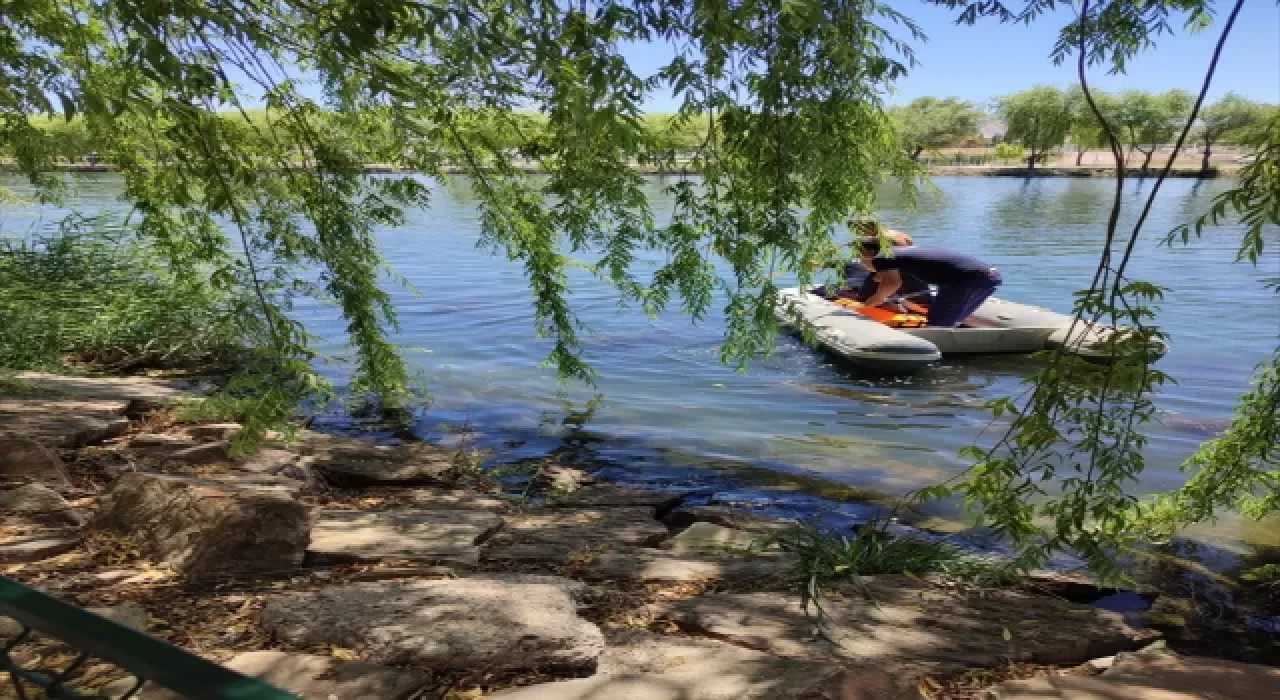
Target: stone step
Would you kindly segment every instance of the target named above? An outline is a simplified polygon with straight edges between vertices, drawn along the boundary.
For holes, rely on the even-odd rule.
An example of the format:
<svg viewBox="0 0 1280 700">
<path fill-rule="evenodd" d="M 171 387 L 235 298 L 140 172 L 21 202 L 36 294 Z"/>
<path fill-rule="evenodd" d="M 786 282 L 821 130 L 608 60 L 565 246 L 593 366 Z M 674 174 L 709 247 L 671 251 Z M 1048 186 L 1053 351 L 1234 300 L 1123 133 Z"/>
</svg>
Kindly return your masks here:
<svg viewBox="0 0 1280 700">
<path fill-rule="evenodd" d="M 373 511 L 323 509 L 317 513 L 312 528 L 308 556 L 318 563 L 386 559 L 402 559 L 463 565 L 474 568 L 478 562 L 479 552 L 478 543 L 504 524 L 500 515 L 487 511 L 472 511 L 453 509 L 430 510 L 412 509 Z"/>
<path fill-rule="evenodd" d="M 264 626 L 279 639 L 299 645 L 332 645 L 352 649 L 362 658 L 374 663 L 403 664 L 429 670 L 487 670 L 495 672 L 534 669 L 593 669 L 604 647 L 603 635 L 595 625 L 579 616 L 571 592 L 575 582 L 543 576 L 534 581 L 505 580 L 499 576 L 425 581 L 387 581 L 350 584 L 270 597 L 261 613 Z"/>
<path fill-rule="evenodd" d="M 969 666 L 993 666 L 1010 661 L 1076 665 L 1089 659 L 1139 648 L 1159 635 L 1129 626 L 1121 614 L 1013 590 L 983 590 L 948 587 L 905 576 L 864 577 L 864 586 L 829 586 L 821 604 L 823 618 L 819 627 L 816 608 L 793 595 L 782 596 L 768 593 L 713 594 L 658 606 L 656 612 L 688 629 L 780 656 L 800 658 L 824 657 L 855 662 L 902 661 L 942 664 L 958 670 Z"/>
</svg>

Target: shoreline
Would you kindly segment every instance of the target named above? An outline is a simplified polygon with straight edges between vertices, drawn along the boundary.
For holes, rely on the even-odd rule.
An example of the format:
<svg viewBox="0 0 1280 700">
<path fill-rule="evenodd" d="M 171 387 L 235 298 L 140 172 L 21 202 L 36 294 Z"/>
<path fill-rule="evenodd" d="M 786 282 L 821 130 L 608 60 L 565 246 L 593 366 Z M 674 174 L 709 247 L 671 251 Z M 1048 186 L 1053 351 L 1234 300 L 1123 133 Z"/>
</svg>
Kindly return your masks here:
<svg viewBox="0 0 1280 700">
<path fill-rule="evenodd" d="M 1099 166 L 1042 166 L 1032 169 L 1021 166 L 989 165 L 932 165 L 925 168 L 925 175 L 933 177 L 943 176 L 1030 178 L 1105 178 L 1114 176 L 1114 168 Z M 1206 171 L 1199 168 L 1173 168 L 1168 175 L 1172 178 L 1209 179 L 1233 177 L 1240 167 L 1215 167 Z M 62 163 L 55 166 L 50 172 L 80 174 L 116 172 L 117 168 L 108 164 Z M 685 177 L 696 176 L 696 172 L 684 169 L 635 166 L 635 170 L 643 175 L 666 177 Z M 367 174 L 413 174 L 413 170 L 386 164 L 369 164 L 363 167 Z M 1134 168 L 1127 171 L 1127 177 L 1139 178 L 1156 177 L 1159 169 L 1144 171 Z M 19 171 L 10 163 L 0 163 L 0 173 L 13 174 Z M 536 167 L 517 167 L 518 171 L 527 174 L 540 174 L 546 171 Z M 443 170 L 447 174 L 463 174 L 463 168 L 447 167 Z"/>
<path fill-rule="evenodd" d="M 1092 658 L 1140 650 L 1161 637 L 1180 644 L 1177 660 L 1193 664 L 1212 645 L 1200 638 L 1193 604 L 1157 591 L 1121 592 L 1071 574 L 1043 572 L 1013 582 L 969 583 L 946 576 L 874 573 L 825 582 L 822 605 L 835 640 L 873 638 L 877 643 L 815 641 L 796 568 L 802 552 L 767 544 L 795 525 L 732 506 L 693 505 L 694 490 L 653 490 L 607 481 L 591 465 L 565 464 L 550 456 L 524 472 L 528 486 L 503 490 L 468 452 L 419 441 L 388 445 L 303 430 L 294 441 L 272 440 L 254 455 L 233 458 L 226 450 L 239 424 L 186 421 L 174 403 L 198 397 L 203 387 L 187 380 L 16 374 L 24 390 L 0 395 L 0 476 L 9 483 L 0 496 L 39 493 L 45 500 L 39 517 L 20 515 L 15 527 L 60 541 L 59 547 L 21 559 L 4 558 L 3 573 L 76 604 L 140 619 L 143 629 L 246 674 L 264 653 L 324 671 L 265 678 L 305 697 L 409 697 L 317 685 L 354 663 L 415 688 L 469 688 L 518 700 L 603 697 L 642 682 L 661 689 L 679 683 L 686 697 L 771 697 L 794 697 L 821 687 L 880 690 L 875 698 L 958 698 L 979 677 L 987 687 L 1014 678 L 1103 674 Z M 1143 612 L 1115 613 L 1091 602 L 1120 594 L 1151 599 Z M 406 619 L 450 640 L 449 644 L 423 643 Z M 41 468 L 4 458 L 17 448 L 39 456 Z M 1008 664 L 1010 633 L 1018 648 L 1016 675 Z M 757 622 L 730 623 L 727 611 L 744 611 Z M 183 532 L 179 542 L 153 535 L 157 530 Z M 894 539 L 920 537 L 909 529 L 889 531 Z M 62 517 L 55 530 L 39 518 Z"/>
</svg>

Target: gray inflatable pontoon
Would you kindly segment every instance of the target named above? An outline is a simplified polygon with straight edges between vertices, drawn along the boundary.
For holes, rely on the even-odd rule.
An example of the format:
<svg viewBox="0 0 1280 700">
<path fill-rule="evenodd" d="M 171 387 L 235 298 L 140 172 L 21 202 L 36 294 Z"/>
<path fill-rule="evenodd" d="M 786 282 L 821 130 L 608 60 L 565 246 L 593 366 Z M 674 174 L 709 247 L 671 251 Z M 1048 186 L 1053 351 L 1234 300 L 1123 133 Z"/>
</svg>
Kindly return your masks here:
<svg viewBox="0 0 1280 700">
<path fill-rule="evenodd" d="M 941 359 L 942 355 L 971 354 L 1029 353 L 1047 349 L 1062 348 L 1075 354 L 1100 360 L 1106 360 L 1107 351 L 1103 346 L 1112 329 L 1078 322 L 1070 335 L 1073 318 L 1042 308 L 990 298 L 970 316 L 966 326 L 957 328 L 930 327 L 894 328 L 830 301 L 818 294 L 791 287 L 782 291 L 775 312 L 782 324 L 793 326 L 805 321 L 812 325 L 819 345 L 859 366 L 877 370 L 897 372 L 918 370 Z"/>
</svg>

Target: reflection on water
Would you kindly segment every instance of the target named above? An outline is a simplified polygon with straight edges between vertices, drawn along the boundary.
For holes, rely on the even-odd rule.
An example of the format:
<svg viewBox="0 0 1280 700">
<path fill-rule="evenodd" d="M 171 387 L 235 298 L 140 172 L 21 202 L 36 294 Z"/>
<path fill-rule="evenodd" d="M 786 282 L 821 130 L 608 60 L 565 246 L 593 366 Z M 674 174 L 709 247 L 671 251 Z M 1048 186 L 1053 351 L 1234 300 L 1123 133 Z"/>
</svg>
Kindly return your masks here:
<svg viewBox="0 0 1280 700">
<path fill-rule="evenodd" d="M 476 447 L 489 450 L 495 461 L 526 459 L 570 447 L 587 450 L 628 478 L 704 485 L 727 499 L 802 502 L 806 508 L 845 507 L 831 489 L 900 494 L 957 473 L 967 465 L 956 454 L 964 446 L 989 443 L 1001 429 L 982 406 L 991 399 L 1015 393 L 1038 366 L 1035 357 L 995 357 L 949 360 L 912 378 L 859 374 L 789 338 L 742 374 L 719 363 L 722 320 L 716 313 L 696 325 L 676 311 L 647 320 L 637 309 L 619 309 L 616 293 L 586 273 L 571 273 L 574 307 L 591 331 L 585 335 L 586 357 L 601 373 L 599 387 L 559 386 L 552 370 L 540 366 L 551 346 L 534 335 L 528 288 L 520 265 L 477 249 L 478 221 L 468 183 L 453 179 L 436 188 L 431 211 L 411 212 L 406 226 L 378 234 L 388 261 L 421 293 L 392 288 L 410 361 L 425 374 L 433 399 L 416 428 L 428 440 L 459 440 L 459 427 Z M 1229 181 L 1170 180 L 1163 188 L 1131 267 L 1132 276 L 1170 287 L 1161 321 L 1171 336 L 1171 350 L 1160 367 L 1177 379 L 1158 395 L 1161 423 L 1153 426 L 1143 490 L 1167 489 L 1181 482 L 1179 463 L 1228 419 L 1236 398 L 1247 389 L 1250 370 L 1275 347 L 1280 310 L 1262 281 L 1280 271 L 1278 233 L 1270 229 L 1265 259 L 1258 269 L 1231 264 L 1239 228 L 1213 229 L 1194 249 L 1160 247 L 1162 234 L 1208 207 Z M 881 187 L 882 218 L 926 244 L 967 250 L 1002 268 L 1006 281 L 1000 296 L 1068 312 L 1072 293 L 1089 282 L 1111 201 L 1111 183 L 1094 179 L 938 178 L 911 209 L 892 185 Z M 296 310 L 330 355 L 343 355 L 343 324 L 333 309 L 308 302 Z M 118 207 L 119 180 L 111 176 L 77 177 L 72 203 L 91 209 Z M 1 204 L 0 233 L 21 234 L 36 223 L 57 221 L 57 210 Z M 655 213 L 671 211 L 663 180 L 648 185 Z M 1151 183 L 1131 180 L 1123 194 L 1127 203 L 1140 202 Z M 663 261 L 649 256 L 638 263 L 652 267 Z M 326 368 L 341 383 L 344 369 Z"/>
</svg>

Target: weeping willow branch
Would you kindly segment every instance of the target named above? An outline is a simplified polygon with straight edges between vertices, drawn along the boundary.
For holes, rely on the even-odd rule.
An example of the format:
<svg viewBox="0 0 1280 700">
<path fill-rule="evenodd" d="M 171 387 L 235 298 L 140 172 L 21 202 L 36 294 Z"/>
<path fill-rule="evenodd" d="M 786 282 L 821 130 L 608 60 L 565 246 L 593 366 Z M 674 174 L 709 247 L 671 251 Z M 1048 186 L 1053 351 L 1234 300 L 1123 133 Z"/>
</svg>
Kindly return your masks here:
<svg viewBox="0 0 1280 700">
<path fill-rule="evenodd" d="M 1220 35 L 1195 104 L 1184 124 L 1173 153 L 1147 195 L 1118 263 L 1112 258 L 1121 215 L 1126 171 L 1121 142 L 1091 93 L 1086 66 L 1104 56 L 1116 56 L 1120 66 L 1131 47 L 1111 43 L 1115 22 L 1137 27 L 1159 26 L 1127 15 L 1122 3 L 1095 3 L 1085 0 L 1054 52 L 1060 58 L 1076 52 L 1076 70 L 1086 102 L 1106 137 L 1116 165 L 1116 179 L 1105 239 L 1091 283 L 1076 302 L 1072 328 L 1094 329 L 1104 317 L 1112 328 L 1126 327 L 1105 336 L 1111 361 L 1101 368 L 1058 350 L 1035 379 L 1032 394 L 1020 405 L 1008 399 L 994 403 L 996 415 L 1011 413 L 1014 417 L 1004 435 L 991 449 L 966 451 L 977 460 L 959 485 L 923 490 L 924 497 L 960 492 L 988 523 L 1004 531 L 1014 541 L 1024 566 L 1042 565 L 1055 551 L 1068 550 L 1084 558 L 1101 576 L 1120 577 L 1112 559 L 1117 548 L 1140 534 L 1135 517 L 1136 500 L 1127 488 L 1144 469 L 1142 425 L 1153 418 L 1152 389 L 1168 378 L 1152 366 L 1163 335 L 1151 322 L 1163 290 L 1124 275 L 1147 217 L 1200 109 L 1243 0 L 1237 1 Z"/>
</svg>

